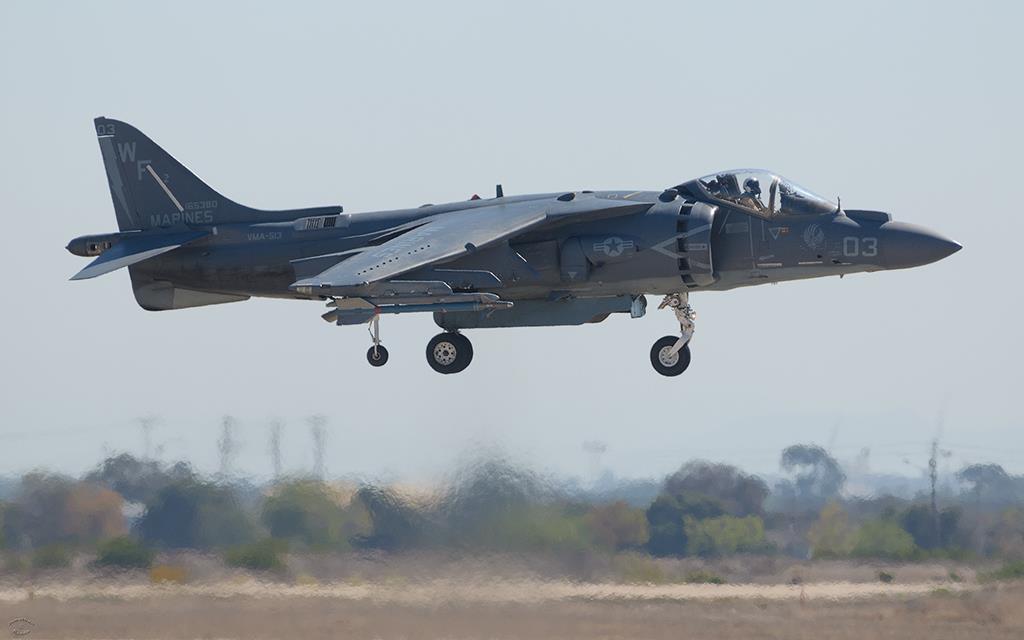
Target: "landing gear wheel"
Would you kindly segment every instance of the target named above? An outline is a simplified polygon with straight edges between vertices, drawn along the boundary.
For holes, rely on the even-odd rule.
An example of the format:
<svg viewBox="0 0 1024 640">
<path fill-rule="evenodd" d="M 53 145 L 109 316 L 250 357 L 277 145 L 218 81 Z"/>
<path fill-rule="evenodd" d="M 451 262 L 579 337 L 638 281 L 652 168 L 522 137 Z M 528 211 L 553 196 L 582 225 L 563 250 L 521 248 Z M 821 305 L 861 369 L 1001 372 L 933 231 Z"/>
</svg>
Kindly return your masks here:
<svg viewBox="0 0 1024 640">
<path fill-rule="evenodd" d="M 426 350 L 426 357 L 429 365 L 436 371 L 443 374 L 451 374 L 461 372 L 471 363 L 473 356 L 473 349 L 469 339 L 460 334 L 452 332 L 445 332 L 436 336 L 429 341 Z"/>
<path fill-rule="evenodd" d="M 670 377 L 680 375 L 688 368 L 691 358 L 689 344 L 684 345 L 678 352 L 672 354 L 672 348 L 680 338 L 675 336 L 665 336 L 655 342 L 651 349 L 650 356 L 651 362 L 654 368 L 659 374 Z"/>
<path fill-rule="evenodd" d="M 369 364 L 375 367 L 380 367 L 387 363 L 389 356 L 387 349 L 381 345 L 377 345 L 375 346 L 371 346 L 367 352 L 366 356 Z"/>
</svg>

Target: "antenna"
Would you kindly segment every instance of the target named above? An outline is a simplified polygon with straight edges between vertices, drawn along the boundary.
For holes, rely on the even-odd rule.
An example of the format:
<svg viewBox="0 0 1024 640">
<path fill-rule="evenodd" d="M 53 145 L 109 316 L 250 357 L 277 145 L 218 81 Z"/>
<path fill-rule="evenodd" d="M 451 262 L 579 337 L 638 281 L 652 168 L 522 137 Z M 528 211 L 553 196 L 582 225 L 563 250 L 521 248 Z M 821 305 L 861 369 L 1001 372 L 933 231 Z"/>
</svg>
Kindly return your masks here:
<svg viewBox="0 0 1024 640">
<path fill-rule="evenodd" d="M 496 187 L 496 198 L 500 198 L 504 197 L 503 188 L 501 184 L 497 184 Z"/>
</svg>

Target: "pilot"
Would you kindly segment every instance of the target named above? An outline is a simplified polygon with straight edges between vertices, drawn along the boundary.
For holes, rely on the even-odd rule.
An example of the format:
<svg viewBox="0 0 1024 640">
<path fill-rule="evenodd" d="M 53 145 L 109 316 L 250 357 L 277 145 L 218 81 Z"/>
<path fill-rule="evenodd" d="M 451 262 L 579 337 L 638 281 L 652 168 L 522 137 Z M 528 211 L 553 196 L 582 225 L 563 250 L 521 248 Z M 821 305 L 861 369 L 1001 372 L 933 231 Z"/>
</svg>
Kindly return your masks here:
<svg viewBox="0 0 1024 640">
<path fill-rule="evenodd" d="M 745 204 L 749 201 L 749 205 L 759 211 L 765 211 L 766 207 L 761 200 L 762 193 L 759 181 L 756 177 L 748 177 L 743 184 L 743 193 L 739 198 L 741 202 Z"/>
</svg>

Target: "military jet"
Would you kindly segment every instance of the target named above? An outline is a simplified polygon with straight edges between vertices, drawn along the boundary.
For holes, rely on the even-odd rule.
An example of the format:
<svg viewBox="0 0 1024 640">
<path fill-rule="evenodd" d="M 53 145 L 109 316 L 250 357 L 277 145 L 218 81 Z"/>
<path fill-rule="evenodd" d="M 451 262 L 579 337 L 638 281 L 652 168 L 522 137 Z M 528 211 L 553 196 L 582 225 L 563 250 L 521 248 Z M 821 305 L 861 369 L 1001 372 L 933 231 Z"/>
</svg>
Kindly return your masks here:
<svg viewBox="0 0 1024 640">
<path fill-rule="evenodd" d="M 463 372 L 474 357 L 465 329 L 559 326 L 601 322 L 611 314 L 645 315 L 647 295 L 663 296 L 658 308 L 673 311 L 681 332 L 655 340 L 649 354 L 654 370 L 667 377 L 681 374 L 690 364 L 695 315 L 688 298 L 693 291 L 716 291 L 792 280 L 912 267 L 935 262 L 961 249 L 961 245 L 925 227 L 894 221 L 888 212 L 847 209 L 771 172 L 753 169 L 722 171 L 659 190 L 579 191 L 506 196 L 499 184 L 494 197 L 351 215 L 338 206 L 271 211 L 253 209 L 221 196 L 132 125 L 103 117 L 94 120 L 119 232 L 77 237 L 66 246 L 72 254 L 96 258 L 71 279 L 89 279 L 127 266 L 136 302 L 146 310 L 158 311 L 243 301 L 253 296 L 323 301 L 328 305 L 322 319 L 338 325 L 367 325 L 372 343 L 365 357 L 376 368 L 389 361 L 380 336 L 380 317 L 385 314 L 430 313 L 442 332 L 427 342 L 426 360 L 437 373 Z"/>
</svg>

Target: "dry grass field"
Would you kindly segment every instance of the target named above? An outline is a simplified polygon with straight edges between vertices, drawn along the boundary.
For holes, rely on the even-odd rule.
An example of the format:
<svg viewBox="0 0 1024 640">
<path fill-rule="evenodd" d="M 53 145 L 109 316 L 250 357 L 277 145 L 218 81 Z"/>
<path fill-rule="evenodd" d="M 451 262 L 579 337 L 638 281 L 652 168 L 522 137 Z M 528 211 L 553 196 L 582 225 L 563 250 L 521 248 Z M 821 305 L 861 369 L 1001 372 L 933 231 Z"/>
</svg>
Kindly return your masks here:
<svg viewBox="0 0 1024 640">
<path fill-rule="evenodd" d="M 0 615 L 4 620 L 27 619 L 11 627 L 31 638 L 141 638 L 164 639 L 207 638 L 450 638 L 468 639 L 501 638 L 694 638 L 747 639 L 890 638 L 931 640 L 1024 637 L 1024 585 L 969 585 L 833 583 L 794 585 L 639 585 L 534 582 L 465 584 L 444 582 L 380 585 L 284 585 L 241 580 L 207 585 L 152 586 L 114 583 L 55 584 L 36 589 L 10 588 L 0 592 Z"/>
</svg>

